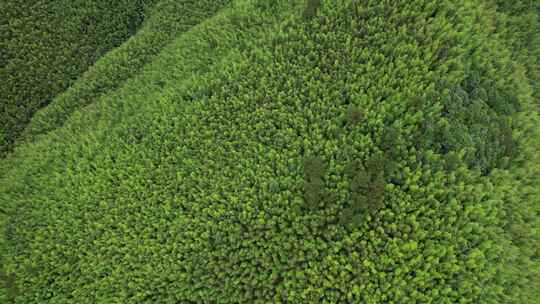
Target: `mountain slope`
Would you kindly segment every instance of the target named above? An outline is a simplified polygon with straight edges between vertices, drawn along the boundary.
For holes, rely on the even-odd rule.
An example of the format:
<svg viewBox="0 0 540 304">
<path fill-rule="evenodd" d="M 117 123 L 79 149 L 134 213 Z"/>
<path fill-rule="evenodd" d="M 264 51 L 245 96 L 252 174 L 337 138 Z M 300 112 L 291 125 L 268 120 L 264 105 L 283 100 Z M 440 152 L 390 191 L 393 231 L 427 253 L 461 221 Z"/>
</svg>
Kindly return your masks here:
<svg viewBox="0 0 540 304">
<path fill-rule="evenodd" d="M 160 53 L 162 49 L 176 37 L 212 15 L 222 7 L 229 4 L 230 0 L 216 1 L 178 1 L 169 0 L 158 2 L 148 14 L 146 21 L 139 30 L 136 35 L 103 57 L 86 71 L 75 84 L 58 96 L 46 107 L 34 115 L 19 139 L 20 143 L 34 140 L 36 136 L 45 133 L 62 125 L 72 112 L 89 104 L 120 87 L 125 81 L 141 72 L 145 65 L 151 62 L 156 55 Z"/>
<path fill-rule="evenodd" d="M 135 33 L 144 18 L 145 11 L 152 5 L 153 0 L 91 1 L 54 0 L 52 1 L 2 1 L 0 8 L 0 96 L 0 154 L 4 154 L 11 149 L 12 144 L 18 137 L 33 114 L 40 108 L 46 105 L 57 95 L 69 87 L 82 73 L 105 53 L 120 44 Z"/>
</svg>

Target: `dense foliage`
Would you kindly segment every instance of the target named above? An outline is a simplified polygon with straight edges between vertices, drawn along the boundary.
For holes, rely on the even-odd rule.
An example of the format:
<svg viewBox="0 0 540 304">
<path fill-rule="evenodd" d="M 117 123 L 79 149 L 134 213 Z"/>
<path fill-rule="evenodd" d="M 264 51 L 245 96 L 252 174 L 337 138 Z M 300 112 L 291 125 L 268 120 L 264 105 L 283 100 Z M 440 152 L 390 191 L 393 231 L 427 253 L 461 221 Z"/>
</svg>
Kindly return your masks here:
<svg viewBox="0 0 540 304">
<path fill-rule="evenodd" d="M 81 76 L 79 80 L 65 92 L 56 97 L 47 107 L 36 113 L 23 132 L 19 141 L 21 144 L 62 125 L 72 112 L 89 104 L 120 87 L 128 79 L 135 76 L 174 38 L 214 14 L 217 10 L 230 3 L 230 0 L 199 0 L 193 1 L 161 0 L 148 12 L 149 16 L 136 35 L 117 48 L 113 50 L 91 67 Z"/>
<path fill-rule="evenodd" d="M 187 19 L 160 7 L 173 7 L 172 2 L 159 2 L 141 32 L 105 57 L 69 89 L 35 117 L 22 143 L 0 163 L 0 223 L 4 230 L 2 262 L 6 299 L 15 303 L 507 303 L 535 303 L 540 295 L 540 154 L 540 118 L 538 110 L 538 44 L 527 45 L 525 40 L 539 41 L 538 7 L 517 8 L 494 0 L 405 0 L 383 1 L 323 0 L 289 1 L 239 0 L 213 7 L 213 1 L 199 1 Z M 162 24 L 173 24 L 186 19 L 188 26 L 165 30 L 155 47 L 149 43 Z M 516 2 L 525 7 L 529 1 Z"/>
<path fill-rule="evenodd" d="M 17 1 L 9 0 L 0 2 L 0 122 L 0 154 L 5 153 L 20 134 L 36 110 L 46 105 L 57 95 L 69 87 L 87 68 L 108 51 L 119 45 L 135 32 L 144 17 L 144 13 L 154 0 L 123 0 L 119 1 L 99 0 L 85 0 Z"/>
</svg>

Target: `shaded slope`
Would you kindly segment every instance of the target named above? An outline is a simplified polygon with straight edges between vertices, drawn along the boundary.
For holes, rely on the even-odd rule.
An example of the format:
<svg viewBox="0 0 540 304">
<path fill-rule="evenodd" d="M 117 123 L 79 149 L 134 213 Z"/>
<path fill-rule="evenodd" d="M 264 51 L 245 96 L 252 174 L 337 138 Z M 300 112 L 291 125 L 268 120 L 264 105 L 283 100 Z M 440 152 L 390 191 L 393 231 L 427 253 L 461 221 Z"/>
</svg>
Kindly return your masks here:
<svg viewBox="0 0 540 304">
<path fill-rule="evenodd" d="M 2 1 L 0 5 L 1 32 L 0 41 L 0 112 L 0 153 L 5 153 L 20 134 L 35 111 L 49 103 L 56 95 L 69 87 L 84 71 L 109 50 L 119 45 L 135 32 L 144 17 L 145 10 L 152 4 L 153 0 L 93 1 L 74 1 L 55 0 L 53 1 Z"/>
<path fill-rule="evenodd" d="M 212 15 L 218 10 L 229 3 L 229 0 L 215 1 L 183 1 L 163 0 L 158 2 L 150 12 L 146 21 L 136 35 L 123 44 L 106 55 L 81 76 L 79 80 L 65 92 L 57 97 L 50 105 L 35 114 L 23 133 L 21 142 L 33 141 L 36 136 L 45 133 L 62 125 L 72 112 L 89 104 L 119 87 L 128 79 L 135 76 L 172 40 L 176 37 Z"/>
<path fill-rule="evenodd" d="M 506 229 L 524 219 L 521 207 L 531 207 L 530 198 L 520 192 L 531 188 L 533 170 L 516 169 L 520 158 L 535 164 L 528 143 L 538 141 L 531 126 L 537 119 L 527 78 L 494 31 L 491 12 L 475 1 L 417 1 L 322 1 L 308 1 L 309 7 L 293 7 L 286 0 L 260 6 L 267 1 L 238 1 L 234 7 L 197 26 L 167 46 L 137 77 L 70 116 L 61 127 L 19 147 L 1 165 L 0 199 L 7 207 L 5 271 L 15 276 L 20 303 L 76 301 L 81 302 L 165 303 L 344 302 L 533 303 L 532 281 L 535 252 Z"/>
</svg>

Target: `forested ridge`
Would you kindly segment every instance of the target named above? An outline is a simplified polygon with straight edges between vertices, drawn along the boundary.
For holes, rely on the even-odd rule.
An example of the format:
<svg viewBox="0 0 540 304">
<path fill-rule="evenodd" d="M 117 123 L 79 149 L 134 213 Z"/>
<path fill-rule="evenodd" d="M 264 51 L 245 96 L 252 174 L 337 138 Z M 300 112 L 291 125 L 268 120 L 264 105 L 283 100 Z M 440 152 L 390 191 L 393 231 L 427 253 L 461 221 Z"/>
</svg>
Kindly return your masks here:
<svg viewBox="0 0 540 304">
<path fill-rule="evenodd" d="M 165 0 L 113 2 L 114 10 L 98 0 L 78 7 L 56 0 L 47 5 L 47 14 L 31 18 L 47 24 L 37 36 L 19 21 L 32 14 L 9 1 L 2 5 L 10 12 L 2 20 L 0 85 L 4 139 L 0 143 L 0 220 L 1 302 L 12 303 L 536 303 L 540 293 L 540 54 L 540 4 L 535 1 L 461 0 L 344 0 L 268 1 L 258 0 L 182 1 Z M 33 48 L 27 44 L 46 45 L 48 35 L 58 35 L 61 42 L 80 35 L 79 45 L 67 44 L 72 49 L 86 48 L 88 56 L 67 56 L 65 46 Z M 57 15 L 72 8 L 75 22 L 89 22 L 93 32 L 75 33 L 57 24 Z M 67 68 L 44 73 L 45 68 L 57 64 L 46 52 L 65 55 Z"/>
</svg>

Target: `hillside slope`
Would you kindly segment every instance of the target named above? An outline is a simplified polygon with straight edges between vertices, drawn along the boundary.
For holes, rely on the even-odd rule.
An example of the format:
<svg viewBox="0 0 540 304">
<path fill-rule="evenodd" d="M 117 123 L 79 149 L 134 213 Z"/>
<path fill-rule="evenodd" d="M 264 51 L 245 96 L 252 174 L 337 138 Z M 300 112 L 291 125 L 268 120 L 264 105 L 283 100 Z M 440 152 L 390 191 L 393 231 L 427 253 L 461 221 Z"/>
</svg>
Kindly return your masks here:
<svg viewBox="0 0 540 304">
<path fill-rule="evenodd" d="M 145 11 L 153 4 L 154 0 L 123 0 L 119 1 L 97 0 L 88 0 L 17 1 L 9 0 L 0 2 L 0 122 L 0 156 L 10 150 L 13 143 L 18 137 L 34 113 L 75 82 L 82 73 L 105 53 L 117 46 L 134 34 L 144 18 Z"/>
<path fill-rule="evenodd" d="M 175 38 L 212 15 L 218 10 L 229 4 L 230 0 L 193 1 L 161 0 L 148 12 L 149 16 L 136 35 L 117 48 L 112 51 L 98 61 L 85 72 L 75 84 L 58 96 L 46 107 L 34 115 L 16 144 L 22 144 L 62 125 L 72 112 L 89 104 L 120 87 L 128 79 L 135 76 L 168 44 Z"/>
<path fill-rule="evenodd" d="M 536 46 L 518 50 L 524 38 L 514 32 L 529 31 L 538 39 L 534 13 L 526 27 L 518 22 L 524 16 L 492 0 L 304 1 L 278 1 L 238 0 L 218 8 L 205 1 L 196 11 L 208 13 L 182 30 L 168 32 L 165 40 L 131 67 L 125 51 L 111 52 L 64 94 L 37 115 L 24 140 L 0 164 L 0 197 L 4 235 L 2 262 L 8 300 L 17 303 L 415 303 L 534 303 L 540 294 L 539 238 L 540 166 L 537 152 L 540 147 Z M 128 43 L 156 30 L 143 30 Z M 133 44 L 133 50 L 146 44 Z"/>
</svg>

